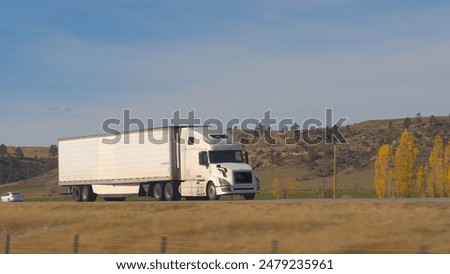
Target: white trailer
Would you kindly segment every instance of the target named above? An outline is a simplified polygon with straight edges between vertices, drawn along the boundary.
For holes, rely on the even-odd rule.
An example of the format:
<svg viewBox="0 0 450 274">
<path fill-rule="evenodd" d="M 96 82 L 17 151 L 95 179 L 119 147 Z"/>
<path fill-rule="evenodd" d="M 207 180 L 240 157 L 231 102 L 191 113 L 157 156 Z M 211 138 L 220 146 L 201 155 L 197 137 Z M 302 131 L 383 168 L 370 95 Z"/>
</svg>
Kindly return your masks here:
<svg viewBox="0 0 450 274">
<path fill-rule="evenodd" d="M 260 188 L 260 184 L 247 160 L 247 155 L 239 143 L 233 141 L 231 136 L 203 127 L 164 127 L 146 130 L 126 132 L 114 135 L 101 135 L 59 139 L 58 143 L 59 153 L 59 185 L 66 188 L 76 201 L 95 201 L 98 196 L 102 197 L 106 200 L 125 200 L 126 197 L 134 195 L 152 197 L 158 200 L 180 200 L 183 196 L 187 199 L 203 198 L 211 200 L 219 199 L 221 195 L 242 195 L 246 199 L 253 199 Z"/>
</svg>

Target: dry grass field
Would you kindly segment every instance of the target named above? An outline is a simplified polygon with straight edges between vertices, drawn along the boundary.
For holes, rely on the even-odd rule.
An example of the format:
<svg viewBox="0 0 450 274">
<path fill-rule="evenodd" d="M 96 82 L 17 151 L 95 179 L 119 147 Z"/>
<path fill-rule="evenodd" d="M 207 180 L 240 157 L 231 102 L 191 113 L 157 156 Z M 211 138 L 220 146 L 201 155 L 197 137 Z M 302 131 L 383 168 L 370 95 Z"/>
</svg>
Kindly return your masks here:
<svg viewBox="0 0 450 274">
<path fill-rule="evenodd" d="M 32 158 L 37 157 L 42 159 L 44 158 L 48 158 L 49 156 L 49 147 L 21 147 L 22 150 L 24 154 L 24 157 L 28 158 Z M 17 147 L 9 146 L 7 148 L 8 153 L 12 155 L 14 155 L 15 151 Z"/>
<path fill-rule="evenodd" d="M 273 251 L 271 245 L 273 239 L 278 241 L 277 253 L 450 253 L 450 199 L 422 200 L 417 199 L 403 200 L 354 200 L 315 200 L 227 201 L 219 202 L 197 201 L 191 202 L 183 201 L 171 203 L 166 202 L 90 203 L 61 202 L 0 204 L 0 252 L 4 253 L 6 234 L 11 234 L 10 253 L 72 253 L 74 249 L 74 235 L 79 234 L 79 253 L 161 253 L 161 237 L 167 236 L 167 253 L 269 253 Z"/>
</svg>

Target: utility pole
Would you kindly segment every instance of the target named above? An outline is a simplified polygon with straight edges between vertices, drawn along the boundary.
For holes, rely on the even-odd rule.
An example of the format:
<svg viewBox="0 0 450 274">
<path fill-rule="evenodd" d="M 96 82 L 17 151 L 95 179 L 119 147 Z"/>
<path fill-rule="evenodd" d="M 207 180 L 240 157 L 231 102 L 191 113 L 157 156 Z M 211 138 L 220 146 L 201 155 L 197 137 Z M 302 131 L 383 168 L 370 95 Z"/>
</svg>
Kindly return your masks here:
<svg viewBox="0 0 450 274">
<path fill-rule="evenodd" d="M 336 165 L 337 159 L 337 147 L 336 142 L 333 143 L 334 149 L 334 153 L 333 170 L 333 199 L 336 199 L 337 181 L 337 163 Z"/>
<path fill-rule="evenodd" d="M 325 174 L 326 173 L 322 172 L 322 199 L 326 198 L 325 197 Z"/>
</svg>

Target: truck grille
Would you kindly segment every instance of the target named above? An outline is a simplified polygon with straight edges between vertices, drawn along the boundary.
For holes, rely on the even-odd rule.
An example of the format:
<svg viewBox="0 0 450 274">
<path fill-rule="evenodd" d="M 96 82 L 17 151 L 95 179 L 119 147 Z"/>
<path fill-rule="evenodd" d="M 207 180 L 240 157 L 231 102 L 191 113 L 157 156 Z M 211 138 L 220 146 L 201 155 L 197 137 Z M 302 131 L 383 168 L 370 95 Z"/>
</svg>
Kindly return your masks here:
<svg viewBox="0 0 450 274">
<path fill-rule="evenodd" d="M 234 172 L 234 178 L 235 184 L 251 184 L 253 183 L 252 176 L 252 172 L 248 171 L 244 171 L 246 172 Z"/>
</svg>

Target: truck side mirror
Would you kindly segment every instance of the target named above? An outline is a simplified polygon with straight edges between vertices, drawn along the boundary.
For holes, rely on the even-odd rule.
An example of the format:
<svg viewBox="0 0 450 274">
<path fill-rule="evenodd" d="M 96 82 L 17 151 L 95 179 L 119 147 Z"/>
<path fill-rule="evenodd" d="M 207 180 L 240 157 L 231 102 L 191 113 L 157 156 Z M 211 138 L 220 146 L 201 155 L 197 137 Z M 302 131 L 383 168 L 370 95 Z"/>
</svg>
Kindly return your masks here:
<svg viewBox="0 0 450 274">
<path fill-rule="evenodd" d="M 206 166 L 208 165 L 208 156 L 206 151 L 201 151 L 203 152 L 199 152 L 199 165 Z"/>
</svg>

